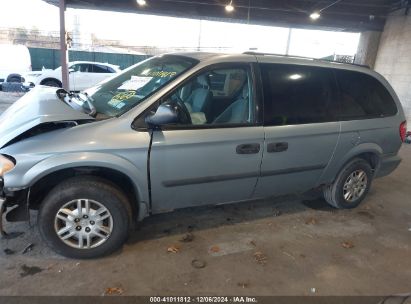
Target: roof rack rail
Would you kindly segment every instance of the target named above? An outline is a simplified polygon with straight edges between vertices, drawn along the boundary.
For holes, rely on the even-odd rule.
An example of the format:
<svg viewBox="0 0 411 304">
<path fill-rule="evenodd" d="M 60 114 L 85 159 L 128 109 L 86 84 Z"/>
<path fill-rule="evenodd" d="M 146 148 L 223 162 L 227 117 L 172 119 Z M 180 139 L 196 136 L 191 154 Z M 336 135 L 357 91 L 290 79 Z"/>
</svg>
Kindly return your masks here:
<svg viewBox="0 0 411 304">
<path fill-rule="evenodd" d="M 323 59 L 314 59 L 316 60 L 326 62 L 336 63 L 345 64 L 361 67 L 367 68 L 370 69 L 372 68 L 368 65 L 354 63 L 344 62 L 337 61 L 333 60 Z"/>
<path fill-rule="evenodd" d="M 325 62 L 335 63 L 352 65 L 366 68 L 371 69 L 370 66 L 366 65 L 353 63 L 343 62 L 333 60 L 323 59 L 301 56 L 287 55 L 283 54 L 269 53 L 261 52 L 245 51 L 247 52 L 243 52 L 243 54 L 248 55 L 257 55 L 266 56 L 264 55 L 273 56 L 284 57 L 291 58 L 304 59 L 316 61 Z"/>
<path fill-rule="evenodd" d="M 289 55 L 274 53 L 256 52 L 251 51 L 247 51 L 242 54 L 251 55 L 259 55 L 263 56 L 267 55 L 272 56 L 284 57 L 295 58 L 304 59 L 315 60 L 315 59 L 310 57 Z"/>
</svg>

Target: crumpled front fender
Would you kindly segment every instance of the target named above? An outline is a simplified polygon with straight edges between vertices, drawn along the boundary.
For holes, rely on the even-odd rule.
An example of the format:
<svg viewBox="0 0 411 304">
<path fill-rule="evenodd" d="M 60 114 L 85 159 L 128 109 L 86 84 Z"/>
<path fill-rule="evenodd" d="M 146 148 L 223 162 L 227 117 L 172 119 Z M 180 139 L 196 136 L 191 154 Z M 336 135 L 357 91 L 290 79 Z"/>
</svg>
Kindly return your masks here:
<svg viewBox="0 0 411 304">
<path fill-rule="evenodd" d="M 5 180 L 5 187 L 11 187 L 15 188 L 22 187 L 29 187 L 33 185 L 42 178 L 54 172 L 65 169 L 80 167 L 98 167 L 112 169 L 124 174 L 129 177 L 134 185 L 135 189 L 138 194 L 137 200 L 148 202 L 148 193 L 143 189 L 147 189 L 147 178 L 145 172 L 141 172 L 132 162 L 118 155 L 95 152 L 76 152 L 74 153 L 66 153 L 48 157 L 34 165 L 22 175 L 18 174 L 14 175 L 12 170 Z"/>
</svg>

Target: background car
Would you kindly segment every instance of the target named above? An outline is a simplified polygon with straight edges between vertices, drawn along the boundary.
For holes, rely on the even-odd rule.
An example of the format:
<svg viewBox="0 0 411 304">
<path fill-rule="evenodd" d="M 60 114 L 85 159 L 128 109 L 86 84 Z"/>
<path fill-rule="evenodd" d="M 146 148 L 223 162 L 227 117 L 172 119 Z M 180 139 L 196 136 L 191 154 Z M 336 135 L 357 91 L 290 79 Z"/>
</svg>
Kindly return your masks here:
<svg viewBox="0 0 411 304">
<path fill-rule="evenodd" d="M 22 78 L 22 74 L 26 73 L 32 70 L 30 53 L 27 47 L 22 45 L 0 44 L 0 84 L 7 82 L 14 83 L 19 83 L 25 81 Z"/>
<path fill-rule="evenodd" d="M 68 63 L 69 73 L 69 91 L 81 91 L 91 87 L 105 79 L 121 71 L 122 70 L 118 66 L 107 63 L 80 61 L 76 61 Z M 34 72 L 25 74 L 26 82 L 29 86 L 42 85 L 57 87 L 62 87 L 62 82 L 61 67 L 54 70 L 46 69 L 40 72 Z"/>
</svg>

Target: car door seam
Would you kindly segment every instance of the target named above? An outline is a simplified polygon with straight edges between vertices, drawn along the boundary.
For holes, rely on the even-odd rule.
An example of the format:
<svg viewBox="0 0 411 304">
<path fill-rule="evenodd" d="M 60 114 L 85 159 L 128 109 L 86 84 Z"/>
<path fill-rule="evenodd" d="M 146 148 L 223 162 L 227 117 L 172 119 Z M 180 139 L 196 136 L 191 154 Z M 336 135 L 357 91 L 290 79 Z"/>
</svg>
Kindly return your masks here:
<svg viewBox="0 0 411 304">
<path fill-rule="evenodd" d="M 336 152 L 340 142 L 342 131 L 342 125 L 340 120 L 339 122 L 339 126 L 338 137 L 334 148 L 330 158 L 329 158 L 328 162 L 325 167 L 322 173 L 318 179 L 316 183 L 318 186 L 318 184 L 322 179 L 333 160 L 335 156 Z"/>
<path fill-rule="evenodd" d="M 147 184 L 148 188 L 149 204 L 149 209 L 148 211 L 150 215 L 152 211 L 152 198 L 151 179 L 151 173 L 150 168 L 151 158 L 151 154 L 154 132 L 154 130 L 150 129 L 152 130 L 149 130 L 150 137 L 150 141 L 148 150 L 147 161 Z"/>
<path fill-rule="evenodd" d="M 263 140 L 262 147 L 261 152 L 262 150 L 260 161 L 258 173 L 259 171 L 259 173 L 256 179 L 256 181 L 252 191 L 251 194 L 250 198 L 254 197 L 257 187 L 259 180 L 261 177 L 262 167 L 265 150 L 266 138 L 265 127 L 261 127 L 263 128 Z"/>
</svg>

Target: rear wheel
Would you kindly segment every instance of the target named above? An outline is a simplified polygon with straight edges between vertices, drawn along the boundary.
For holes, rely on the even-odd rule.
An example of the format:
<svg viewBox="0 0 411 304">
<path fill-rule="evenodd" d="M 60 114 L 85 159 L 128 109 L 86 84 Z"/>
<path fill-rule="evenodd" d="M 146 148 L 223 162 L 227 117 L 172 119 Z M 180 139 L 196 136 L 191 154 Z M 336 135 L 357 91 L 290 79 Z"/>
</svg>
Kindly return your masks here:
<svg viewBox="0 0 411 304">
<path fill-rule="evenodd" d="M 331 205 L 336 208 L 343 209 L 349 209 L 357 207 L 363 200 L 366 196 L 370 188 L 373 176 L 372 169 L 368 162 L 360 158 L 356 158 L 347 164 L 341 171 L 334 182 L 323 190 L 325 200 Z"/>
<path fill-rule="evenodd" d="M 69 179 L 56 186 L 45 198 L 39 210 L 38 222 L 40 233 L 47 244 L 58 253 L 71 258 L 93 258 L 106 255 L 118 249 L 125 241 L 128 235 L 131 219 L 131 211 L 129 203 L 125 195 L 116 187 L 107 181 L 94 177 L 83 176 Z"/>
</svg>

